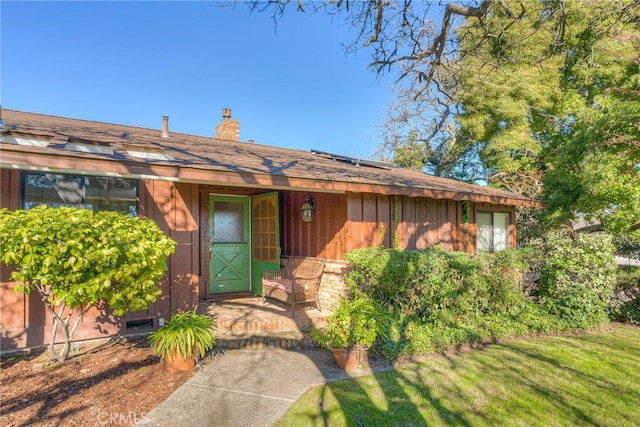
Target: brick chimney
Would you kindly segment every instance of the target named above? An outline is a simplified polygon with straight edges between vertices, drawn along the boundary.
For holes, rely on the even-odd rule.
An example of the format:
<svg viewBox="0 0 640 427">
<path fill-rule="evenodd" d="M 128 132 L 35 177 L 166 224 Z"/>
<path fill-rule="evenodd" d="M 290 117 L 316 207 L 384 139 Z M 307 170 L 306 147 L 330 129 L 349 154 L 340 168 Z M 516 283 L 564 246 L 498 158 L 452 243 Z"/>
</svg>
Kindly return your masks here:
<svg viewBox="0 0 640 427">
<path fill-rule="evenodd" d="M 238 120 L 231 119 L 231 109 L 227 108 L 223 108 L 222 113 L 222 122 L 215 127 L 215 138 L 222 139 L 238 141 L 240 140 L 239 135 L 239 130 L 240 124 Z"/>
</svg>

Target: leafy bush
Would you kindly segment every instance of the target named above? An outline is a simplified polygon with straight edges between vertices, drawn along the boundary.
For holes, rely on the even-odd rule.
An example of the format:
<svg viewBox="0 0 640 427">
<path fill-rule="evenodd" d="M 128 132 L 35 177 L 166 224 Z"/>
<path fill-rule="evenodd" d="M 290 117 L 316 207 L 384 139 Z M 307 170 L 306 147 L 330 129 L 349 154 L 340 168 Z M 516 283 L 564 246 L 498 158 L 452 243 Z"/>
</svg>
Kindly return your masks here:
<svg viewBox="0 0 640 427">
<path fill-rule="evenodd" d="M 367 294 L 393 312 L 395 329 L 375 348 L 387 357 L 441 350 L 447 346 L 538 331 L 540 325 L 522 326 L 516 323 L 518 314 L 532 304 L 526 300 L 522 291 L 523 276 L 528 269 L 525 251 L 512 250 L 491 254 L 482 253 L 474 257 L 466 253 L 445 251 L 437 247 L 424 251 L 406 251 L 394 249 L 368 248 L 347 253 L 346 258 L 354 267 L 346 279 L 349 286 Z"/>
<path fill-rule="evenodd" d="M 640 325 L 640 267 L 625 266 L 621 266 L 618 270 L 616 287 L 613 293 L 613 296 L 609 306 L 609 311 L 611 319 L 617 321 Z"/>
<path fill-rule="evenodd" d="M 448 252 L 436 247 L 425 251 L 406 251 L 393 249 L 369 248 L 357 250 L 346 254 L 346 259 L 355 267 L 347 277 L 347 283 L 352 287 L 360 290 L 378 301 L 384 306 L 391 307 L 406 317 L 418 318 L 425 322 L 450 321 L 457 318 L 474 317 L 497 311 L 510 310 L 514 304 L 523 299 L 521 285 L 524 274 L 528 268 L 524 252 L 511 250 L 493 254 L 479 254 L 476 258 L 461 252 Z"/>
<path fill-rule="evenodd" d="M 612 289 L 613 248 L 608 238 L 583 236 L 573 238 L 560 234 L 550 234 L 533 248 L 472 255 L 459 252 L 448 252 L 436 247 L 422 251 L 405 251 L 396 249 L 368 248 L 346 253 L 346 258 L 354 267 L 347 277 L 347 285 L 368 295 L 393 313 L 394 330 L 390 332 L 385 340 L 378 341 L 375 348 L 388 358 L 443 350 L 452 345 L 463 345 L 479 341 L 495 340 L 526 335 L 577 329 L 595 325 L 606 320 L 605 308 Z M 534 263 L 541 266 L 542 283 L 537 290 L 537 300 L 529 300 L 523 289 L 524 278 Z"/>
<path fill-rule="evenodd" d="M 512 314 L 488 314 L 476 319 L 469 319 L 446 323 L 425 323 L 416 318 L 408 321 L 403 331 L 402 345 L 386 346 L 387 351 L 381 353 L 389 358 L 407 355 L 443 351 L 450 347 L 490 341 L 495 342 L 503 339 L 566 330 L 565 324 L 557 317 L 545 312 L 543 308 L 529 301 L 525 301 L 512 310 Z"/>
<path fill-rule="evenodd" d="M 114 314 L 120 315 L 129 310 L 143 310 L 160 295 L 161 291 L 157 284 L 167 270 L 166 259 L 174 250 L 175 242 L 166 236 L 151 219 L 130 217 L 120 213 L 103 211 L 95 213 L 89 210 L 64 207 L 54 209 L 42 206 L 33 209 L 13 211 L 0 210 L 0 262 L 17 267 L 11 274 L 12 279 L 21 283 L 14 288 L 18 292 L 29 293 L 33 288 L 39 292 L 47 310 L 54 320 L 49 348 L 52 357 L 62 362 L 66 359 L 74 333 L 86 312 L 92 307 L 103 304 L 111 308 Z M 54 342 L 59 326 L 64 334 L 64 345 L 60 353 L 55 353 Z"/>
<path fill-rule="evenodd" d="M 542 238 L 531 242 L 535 252 L 533 256 L 534 260 L 541 262 L 540 285 L 536 293 L 541 303 L 549 313 L 559 316 L 571 328 L 586 328 L 608 321 L 607 308 L 615 285 L 616 275 L 615 248 L 609 235 L 603 233 L 595 234 L 580 233 L 575 235 L 561 232 L 550 232 Z"/>
</svg>

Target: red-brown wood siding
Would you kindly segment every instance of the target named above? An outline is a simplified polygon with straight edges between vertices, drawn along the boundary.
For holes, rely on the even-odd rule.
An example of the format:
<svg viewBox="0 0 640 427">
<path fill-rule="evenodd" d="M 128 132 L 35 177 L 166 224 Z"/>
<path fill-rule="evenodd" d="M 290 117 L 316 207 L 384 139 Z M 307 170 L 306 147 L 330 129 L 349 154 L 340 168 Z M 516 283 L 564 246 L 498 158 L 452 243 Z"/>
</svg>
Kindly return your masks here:
<svg viewBox="0 0 640 427">
<path fill-rule="evenodd" d="M 344 239 L 346 216 L 346 200 L 344 195 L 338 194 L 296 192 L 283 191 L 279 193 L 280 205 L 280 237 L 282 254 L 294 256 L 315 256 L 330 259 L 342 259 L 345 249 Z M 304 223 L 301 218 L 300 209 L 302 205 L 309 198 L 313 199 L 315 206 L 314 219 L 309 223 Z"/>
<path fill-rule="evenodd" d="M 427 216 L 427 204 L 425 201 L 416 203 L 415 210 L 415 231 L 416 235 L 415 246 L 416 249 L 424 249 L 428 247 L 427 232 L 427 227 L 428 223 Z"/>
<path fill-rule="evenodd" d="M 198 301 L 199 288 L 198 284 L 200 239 L 199 234 L 199 203 L 198 186 L 192 184 L 174 183 L 163 181 L 145 181 L 141 184 L 140 199 L 140 215 L 151 218 L 167 235 L 177 242 L 175 253 L 169 259 L 168 271 L 162 282 L 163 295 L 150 307 L 149 314 L 161 317 L 165 317 L 178 310 L 187 310 L 192 308 Z"/>
<path fill-rule="evenodd" d="M 393 196 L 377 196 L 375 205 L 370 195 L 359 193 L 347 193 L 346 198 L 348 205 L 348 223 L 346 237 L 346 245 L 347 251 L 370 246 L 380 245 L 380 235 L 384 233 L 384 247 L 391 247 L 394 234 L 400 248 L 409 249 L 424 249 L 437 244 L 444 249 L 475 252 L 476 218 L 476 210 L 488 209 L 511 212 L 511 246 L 515 248 L 515 209 L 509 206 L 469 203 L 469 215 L 468 224 L 464 223 L 464 208 L 462 203 L 453 200 L 398 196 L 396 203 Z M 397 225 L 393 229 L 393 206 L 395 202 L 397 209 Z"/>
<path fill-rule="evenodd" d="M 0 208 L 6 208 L 10 210 L 15 210 L 20 208 L 20 172 L 16 170 L 6 169 L 0 169 Z"/>
</svg>

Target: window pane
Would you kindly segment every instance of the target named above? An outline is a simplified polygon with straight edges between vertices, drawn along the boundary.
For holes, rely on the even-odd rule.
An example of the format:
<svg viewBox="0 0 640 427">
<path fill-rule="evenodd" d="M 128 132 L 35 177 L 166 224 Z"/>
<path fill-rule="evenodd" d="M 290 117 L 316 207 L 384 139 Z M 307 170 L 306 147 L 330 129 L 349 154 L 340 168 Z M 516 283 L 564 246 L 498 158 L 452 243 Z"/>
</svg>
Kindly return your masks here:
<svg viewBox="0 0 640 427">
<path fill-rule="evenodd" d="M 509 213 L 497 212 L 493 214 L 494 216 L 494 223 L 493 227 L 494 231 L 494 251 L 498 251 L 505 250 L 509 247 Z"/>
<path fill-rule="evenodd" d="M 106 210 L 111 211 L 125 212 L 133 216 L 137 215 L 137 181 L 119 178 L 107 177 L 86 177 L 85 200 L 85 207 L 94 211 L 102 211 Z"/>
<path fill-rule="evenodd" d="M 44 204 L 51 207 L 70 206 L 82 208 L 83 192 L 82 177 L 69 175 L 42 174 L 32 173 L 25 173 L 23 176 L 23 208 L 28 209 Z"/>
<path fill-rule="evenodd" d="M 214 242 L 221 243 L 244 242 L 244 204 L 241 202 L 216 201 L 214 204 Z"/>
<path fill-rule="evenodd" d="M 492 251 L 493 244 L 492 243 L 493 236 L 492 221 L 492 214 L 484 212 L 477 212 L 477 227 L 478 231 L 477 242 L 477 249 L 480 251 Z"/>
<path fill-rule="evenodd" d="M 86 208 L 95 211 L 107 210 L 125 212 L 133 216 L 137 216 L 137 181 L 110 177 L 88 177 L 72 175 L 55 174 L 23 173 L 23 208 L 28 209 L 44 204 L 51 207 L 69 206 L 79 208 Z"/>
</svg>

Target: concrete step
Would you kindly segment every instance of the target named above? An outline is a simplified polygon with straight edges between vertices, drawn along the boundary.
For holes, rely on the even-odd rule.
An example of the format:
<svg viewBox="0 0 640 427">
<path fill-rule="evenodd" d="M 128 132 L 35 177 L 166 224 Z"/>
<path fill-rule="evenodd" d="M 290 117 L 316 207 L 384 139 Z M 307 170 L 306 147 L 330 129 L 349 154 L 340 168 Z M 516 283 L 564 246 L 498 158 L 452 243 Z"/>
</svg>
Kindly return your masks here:
<svg viewBox="0 0 640 427">
<path fill-rule="evenodd" d="M 265 333 L 295 331 L 309 331 L 314 328 L 321 327 L 326 325 L 326 318 L 314 317 L 316 318 L 303 317 L 289 318 L 280 316 L 264 319 L 221 318 L 215 319 L 219 331 L 238 333 Z"/>
<path fill-rule="evenodd" d="M 217 342 L 216 349 L 257 349 L 272 348 L 295 349 L 303 349 L 316 348 L 317 344 L 312 340 L 309 334 L 298 331 L 289 331 L 285 332 L 257 333 L 241 333 L 219 332 L 216 335 Z"/>
</svg>

